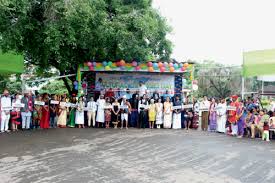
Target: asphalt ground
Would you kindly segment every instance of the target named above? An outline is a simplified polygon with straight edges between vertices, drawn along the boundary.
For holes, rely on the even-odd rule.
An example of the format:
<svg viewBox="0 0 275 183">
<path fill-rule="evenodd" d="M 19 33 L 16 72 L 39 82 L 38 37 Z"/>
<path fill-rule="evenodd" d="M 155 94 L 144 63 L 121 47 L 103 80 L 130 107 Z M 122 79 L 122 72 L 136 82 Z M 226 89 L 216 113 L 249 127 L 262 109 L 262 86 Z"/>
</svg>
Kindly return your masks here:
<svg viewBox="0 0 275 183">
<path fill-rule="evenodd" d="M 188 132 L 184 130 L 160 129 L 99 129 L 67 129 L 55 129 L 18 132 L 7 134 L 0 134 L 0 182 L 3 183 L 9 182 L 14 183 L 20 182 L 27 183 L 61 182 L 68 183 L 88 182 L 103 183 L 107 182 L 114 183 L 187 183 L 191 182 L 198 183 L 221 183 L 225 182 L 232 183 L 246 182 L 248 183 L 257 182 L 261 183 L 266 182 L 275 182 L 275 141 L 268 142 L 264 142 L 259 139 L 239 139 L 221 134 L 192 130 Z"/>
</svg>

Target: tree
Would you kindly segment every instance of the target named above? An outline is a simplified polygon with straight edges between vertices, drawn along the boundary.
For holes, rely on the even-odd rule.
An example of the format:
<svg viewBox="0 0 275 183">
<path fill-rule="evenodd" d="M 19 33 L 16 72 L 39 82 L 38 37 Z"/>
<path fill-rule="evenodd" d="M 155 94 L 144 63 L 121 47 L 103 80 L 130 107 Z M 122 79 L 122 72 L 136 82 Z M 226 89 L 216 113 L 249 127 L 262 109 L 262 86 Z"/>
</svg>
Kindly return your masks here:
<svg viewBox="0 0 275 183">
<path fill-rule="evenodd" d="M 195 78 L 198 80 L 199 84 L 199 89 L 198 94 L 200 97 L 205 96 L 223 98 L 227 97 L 233 94 L 237 94 L 240 95 L 241 93 L 241 67 L 232 66 L 228 66 L 218 63 L 216 63 L 212 61 L 204 61 L 204 62 L 196 64 Z"/>
<path fill-rule="evenodd" d="M 56 94 L 63 94 L 68 92 L 63 82 L 61 81 L 63 80 L 54 80 L 56 81 L 52 81 L 43 86 L 39 91 L 39 93 L 43 93 Z"/>
<path fill-rule="evenodd" d="M 3 74 L 1 75 L 0 76 L 0 92 L 3 93 L 4 89 L 8 89 L 11 94 L 15 94 L 19 92 L 20 94 L 21 90 L 21 85 L 22 87 L 20 80 L 20 76 L 18 75 L 14 75 L 10 76 L 9 74 Z"/>
<path fill-rule="evenodd" d="M 79 64 L 91 59 L 99 61 L 124 59 L 129 61 L 134 59 L 140 61 L 146 61 L 150 59 L 168 59 L 170 55 L 172 47 L 170 41 L 165 38 L 170 29 L 166 22 L 152 6 L 150 0 L 2 0 L 0 7 L 0 45 L 3 51 L 14 50 L 20 53 L 24 53 L 27 66 L 36 66 L 41 73 L 46 73 L 53 68 L 57 69 L 60 75 L 71 74 L 75 73 Z M 63 78 L 64 83 L 69 92 L 71 92 L 70 84 L 66 78 Z M 73 81 L 74 77 L 69 79 Z"/>
</svg>

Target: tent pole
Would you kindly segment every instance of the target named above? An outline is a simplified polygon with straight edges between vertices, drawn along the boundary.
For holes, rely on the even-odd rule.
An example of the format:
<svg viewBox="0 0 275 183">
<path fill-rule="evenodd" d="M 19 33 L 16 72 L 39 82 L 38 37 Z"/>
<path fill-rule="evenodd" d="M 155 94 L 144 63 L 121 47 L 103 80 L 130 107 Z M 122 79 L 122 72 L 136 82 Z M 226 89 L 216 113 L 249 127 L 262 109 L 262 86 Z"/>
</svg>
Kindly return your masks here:
<svg viewBox="0 0 275 183">
<path fill-rule="evenodd" d="M 244 72 L 243 74 L 244 70 L 244 50 L 242 54 L 243 54 L 243 56 L 242 63 L 243 61 L 242 66 L 242 87 L 241 85 L 242 89 L 241 87 L 241 94 L 243 100 L 244 98 L 244 94 L 245 90 L 244 92 L 245 88 L 245 83 Z"/>
<path fill-rule="evenodd" d="M 242 85 L 241 94 L 243 100 L 244 98 L 244 83 L 245 81 L 243 75 L 242 77 Z"/>
<path fill-rule="evenodd" d="M 264 80 L 262 80 L 262 94 L 264 94 Z"/>
</svg>

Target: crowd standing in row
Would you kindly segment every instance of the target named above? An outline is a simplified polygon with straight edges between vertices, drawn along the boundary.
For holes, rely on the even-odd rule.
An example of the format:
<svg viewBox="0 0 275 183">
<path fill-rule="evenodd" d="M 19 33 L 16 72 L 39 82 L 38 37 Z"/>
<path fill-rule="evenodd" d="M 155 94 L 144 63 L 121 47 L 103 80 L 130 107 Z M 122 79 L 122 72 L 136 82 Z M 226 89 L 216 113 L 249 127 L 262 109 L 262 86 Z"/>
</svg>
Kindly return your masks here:
<svg viewBox="0 0 275 183">
<path fill-rule="evenodd" d="M 22 130 L 29 129 L 39 129 L 74 127 L 82 128 L 89 127 L 109 128 L 114 127 L 126 128 L 130 127 L 147 128 L 168 128 L 179 129 L 184 128 L 188 131 L 191 128 L 198 128 L 199 125 L 202 130 L 229 134 L 240 138 L 246 136 L 253 138 L 257 136 L 269 141 L 269 130 L 275 128 L 275 119 L 274 106 L 268 111 L 265 109 L 261 109 L 258 103 L 249 98 L 245 101 L 239 101 L 237 96 L 232 96 L 230 100 L 221 99 L 217 100 L 213 98 L 209 101 L 207 97 L 204 97 L 203 101 L 199 102 L 194 98 L 191 100 L 187 97 L 181 100 L 182 96 L 176 95 L 174 96 L 168 92 L 162 94 L 155 92 L 151 94 L 146 92 L 146 88 L 141 84 L 141 88 L 133 93 L 128 90 L 120 93 L 120 96 L 116 96 L 115 92 L 110 89 L 103 93 L 101 92 L 98 99 L 94 101 L 94 97 L 87 98 L 73 96 L 69 98 L 65 95 L 53 95 L 49 96 L 48 94 L 34 95 L 30 92 L 25 92 L 22 98 L 20 94 L 10 97 L 8 90 L 5 90 L 1 99 L 1 132 L 9 132 L 9 129 L 17 132 L 19 124 Z M 234 107 L 234 110 L 228 108 L 228 106 Z M 199 124 L 199 116 L 202 117 Z M 11 110 L 10 106 L 14 106 Z"/>
</svg>

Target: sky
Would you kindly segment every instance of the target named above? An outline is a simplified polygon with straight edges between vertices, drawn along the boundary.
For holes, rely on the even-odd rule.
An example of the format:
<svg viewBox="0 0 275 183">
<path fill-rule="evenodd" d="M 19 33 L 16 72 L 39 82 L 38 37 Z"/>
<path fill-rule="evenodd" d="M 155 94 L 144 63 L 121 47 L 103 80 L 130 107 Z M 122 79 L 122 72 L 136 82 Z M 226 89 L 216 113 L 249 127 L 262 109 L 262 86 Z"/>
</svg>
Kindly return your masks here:
<svg viewBox="0 0 275 183">
<path fill-rule="evenodd" d="M 213 60 L 221 63 L 233 65 L 242 65 L 242 51 L 248 51 L 275 48 L 275 0 L 153 0 L 153 6 L 160 11 L 161 15 L 165 17 L 173 30 L 171 34 L 167 37 L 173 42 L 174 47 L 172 57 L 180 61 L 184 61 L 189 59 L 198 61 L 207 60 Z"/>
</svg>

